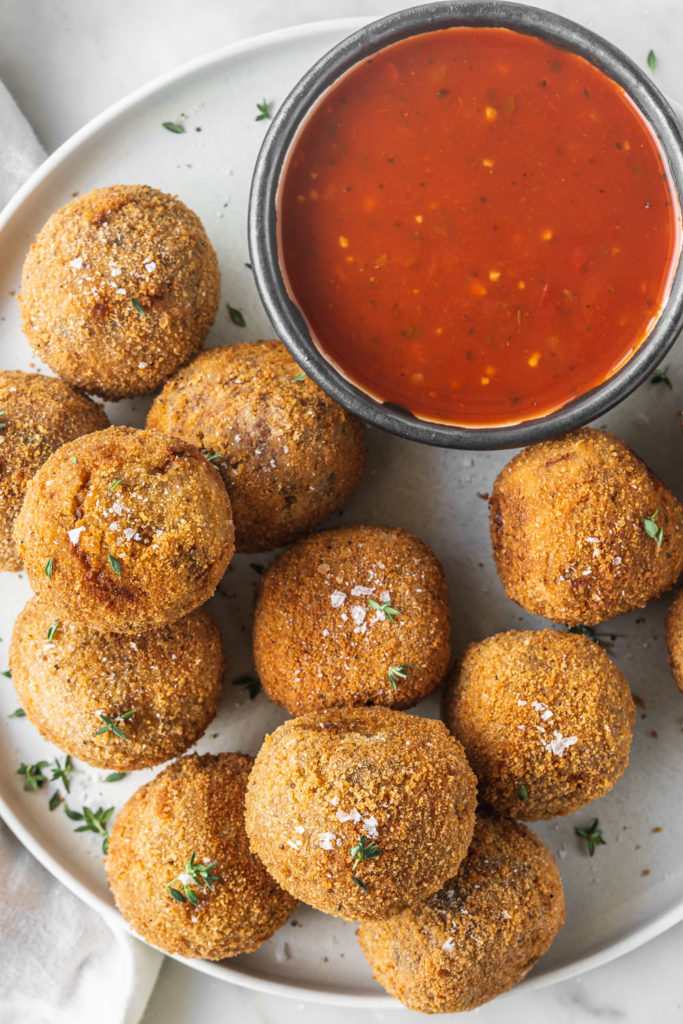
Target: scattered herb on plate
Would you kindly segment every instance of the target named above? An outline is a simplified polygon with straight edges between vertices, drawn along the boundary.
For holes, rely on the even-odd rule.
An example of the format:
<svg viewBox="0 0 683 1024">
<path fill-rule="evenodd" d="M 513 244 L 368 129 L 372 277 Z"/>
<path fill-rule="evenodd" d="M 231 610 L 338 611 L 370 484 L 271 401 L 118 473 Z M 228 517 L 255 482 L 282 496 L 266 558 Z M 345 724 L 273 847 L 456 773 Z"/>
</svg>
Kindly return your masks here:
<svg viewBox="0 0 683 1024">
<path fill-rule="evenodd" d="M 171 132 L 176 134 L 185 133 L 185 129 L 184 126 L 176 122 L 167 121 L 162 123 L 162 127 Z"/>
<path fill-rule="evenodd" d="M 11 718 L 17 718 L 26 717 L 26 712 L 22 707 L 18 707 L 6 717 Z"/>
<path fill-rule="evenodd" d="M 52 776 L 51 781 L 57 781 L 61 780 L 67 793 L 70 793 L 70 788 L 68 776 L 73 770 L 73 767 L 70 756 L 67 754 L 65 758 L 64 765 L 60 765 L 59 759 L 55 758 L 54 763 L 55 767 L 51 767 Z"/>
<path fill-rule="evenodd" d="M 23 786 L 24 791 L 36 791 L 49 781 L 43 772 L 44 768 L 48 767 L 49 762 L 45 761 L 40 761 L 32 765 L 28 765 L 22 762 L 16 773 L 24 777 Z"/>
<path fill-rule="evenodd" d="M 126 777 L 128 773 L 126 772 L 112 772 L 103 779 L 104 783 L 111 783 L 119 781 Z"/>
<path fill-rule="evenodd" d="M 649 69 L 653 72 L 655 71 L 658 65 L 658 60 L 655 53 L 651 48 L 647 55 L 647 62 Z"/>
<path fill-rule="evenodd" d="M 254 120 L 258 121 L 272 118 L 272 102 L 269 102 L 264 99 L 261 103 L 256 104 L 259 113 Z"/>
<path fill-rule="evenodd" d="M 246 321 L 241 311 L 227 303 L 227 308 L 231 321 L 236 325 L 240 327 L 246 327 Z"/>
<path fill-rule="evenodd" d="M 667 368 L 657 368 L 652 374 L 650 379 L 652 384 L 665 383 L 669 389 L 673 389 L 673 385 L 669 377 Z"/>
<path fill-rule="evenodd" d="M 72 820 L 82 820 L 86 823 L 73 830 L 77 832 L 91 831 L 103 837 L 102 848 L 102 853 L 108 853 L 109 839 L 107 832 L 107 823 L 114 812 L 115 808 L 111 807 L 106 810 L 100 807 L 95 812 L 86 806 L 83 806 L 81 814 L 68 810 L 65 804 L 65 811 Z"/>
<path fill-rule="evenodd" d="M 589 856 L 593 857 L 596 849 L 598 845 L 607 845 L 600 828 L 597 817 L 588 828 L 583 829 L 576 827 L 574 829 L 576 835 L 585 840 L 587 844 Z"/>
</svg>

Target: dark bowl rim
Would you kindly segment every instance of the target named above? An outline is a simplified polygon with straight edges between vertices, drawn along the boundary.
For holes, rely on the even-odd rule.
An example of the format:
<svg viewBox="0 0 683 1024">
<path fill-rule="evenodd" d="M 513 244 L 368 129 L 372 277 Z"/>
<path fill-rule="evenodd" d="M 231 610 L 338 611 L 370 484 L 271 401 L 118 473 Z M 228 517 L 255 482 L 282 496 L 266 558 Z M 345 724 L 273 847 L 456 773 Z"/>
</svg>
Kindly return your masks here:
<svg viewBox="0 0 683 1024">
<path fill-rule="evenodd" d="M 538 37 L 586 58 L 627 92 L 658 139 L 667 162 L 673 189 L 683 212 L 683 132 L 668 101 L 642 69 L 610 42 L 576 22 L 540 8 L 499 0 L 446 0 L 404 9 L 364 25 L 334 46 L 305 73 L 278 109 L 259 151 L 252 179 L 249 202 L 248 235 L 251 262 L 259 295 L 273 326 L 303 370 L 333 399 L 368 423 L 408 439 L 447 448 L 489 450 L 523 446 L 582 426 L 613 408 L 649 377 L 675 342 L 683 317 L 683 256 L 680 252 L 668 299 L 652 331 L 620 370 L 601 384 L 548 415 L 514 424 L 479 428 L 421 420 L 406 411 L 381 403 L 348 380 L 318 349 L 299 310 L 291 299 L 280 267 L 276 203 L 282 169 L 302 123 L 321 95 L 346 71 L 376 51 L 411 35 L 458 26 L 502 27 Z"/>
</svg>

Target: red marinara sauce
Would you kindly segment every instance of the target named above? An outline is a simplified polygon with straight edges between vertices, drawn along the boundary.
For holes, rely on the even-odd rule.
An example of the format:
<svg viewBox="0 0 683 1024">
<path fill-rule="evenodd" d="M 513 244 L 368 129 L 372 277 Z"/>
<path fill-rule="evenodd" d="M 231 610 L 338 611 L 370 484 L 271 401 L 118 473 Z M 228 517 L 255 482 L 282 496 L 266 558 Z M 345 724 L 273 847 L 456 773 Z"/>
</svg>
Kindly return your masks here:
<svg viewBox="0 0 683 1024">
<path fill-rule="evenodd" d="M 304 316 L 321 351 L 352 381 L 377 399 L 403 406 L 422 419 L 465 425 L 492 426 L 538 417 L 558 408 L 611 376 L 645 340 L 666 300 L 680 251 L 680 212 L 662 152 L 651 129 L 624 90 L 582 57 L 530 36 L 499 28 L 456 28 L 425 33 L 391 45 L 351 69 L 324 95 L 308 116 L 290 152 L 278 193 L 280 261 L 290 294 Z"/>
</svg>

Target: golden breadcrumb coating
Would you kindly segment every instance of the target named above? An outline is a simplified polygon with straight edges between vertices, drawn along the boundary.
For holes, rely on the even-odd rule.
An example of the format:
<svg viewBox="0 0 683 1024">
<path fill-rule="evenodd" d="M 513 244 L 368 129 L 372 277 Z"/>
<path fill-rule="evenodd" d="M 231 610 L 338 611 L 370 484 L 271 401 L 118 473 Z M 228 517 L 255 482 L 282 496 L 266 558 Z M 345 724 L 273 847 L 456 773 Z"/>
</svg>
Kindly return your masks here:
<svg viewBox="0 0 683 1024">
<path fill-rule="evenodd" d="M 357 936 L 380 984 L 410 1009 L 425 1013 L 452 1013 L 472 1010 L 518 984 L 549 947 L 565 921 L 565 900 L 560 876 L 553 855 L 531 831 L 516 822 L 483 815 L 477 817 L 472 845 L 459 871 L 438 892 L 388 920 L 361 922 Z"/>
<path fill-rule="evenodd" d="M 344 503 L 359 483 L 365 467 L 365 445 L 363 424 L 330 398 L 303 373 L 280 341 L 260 341 L 206 350 L 167 383 L 148 413 L 147 426 L 180 437 L 219 456 L 214 462 L 224 479 L 232 501 L 238 552 L 266 551 L 288 544 L 321 523 Z"/>
<path fill-rule="evenodd" d="M 597 644 L 584 636 L 551 630 L 535 631 L 509 631 L 469 645 L 451 679 L 443 700 L 444 721 L 463 745 L 469 761 L 478 778 L 481 798 L 501 814 L 533 820 L 569 814 L 609 791 L 627 768 L 635 720 L 635 708 L 626 679 Z"/>
<path fill-rule="evenodd" d="M 433 892 L 456 871 L 470 844 L 476 803 L 476 783 L 459 743 L 450 736 L 442 723 L 382 708 L 345 709 L 318 712 L 289 720 L 267 737 L 256 759 L 247 790 L 245 823 L 251 846 L 278 882 L 291 894 L 322 911 L 349 920 L 390 916 Z"/>
<path fill-rule="evenodd" d="M 255 610 L 253 638 L 255 663 L 266 694 L 294 715 L 329 707 L 379 705 L 402 709 L 416 704 L 442 681 L 450 655 L 449 599 L 442 567 L 426 544 L 400 528 L 353 526 L 320 532 L 300 541 L 277 558 L 264 575 Z"/>
<path fill-rule="evenodd" d="M 76 391 L 60 379 L 20 371 L 0 370 L 0 570 L 19 571 L 22 565 L 13 537 L 13 526 L 22 504 L 28 482 L 38 469 L 58 447 L 77 436 L 106 428 L 109 422 L 101 407 Z"/>
<path fill-rule="evenodd" d="M 24 712 L 44 737 L 70 755 L 97 767 L 126 772 L 156 765 L 183 753 L 199 739 L 219 709 L 225 662 L 218 624 L 204 608 L 175 622 L 138 635 L 94 633 L 72 623 L 62 622 L 53 630 L 54 612 L 33 599 L 25 606 L 15 623 L 10 650 L 11 677 Z M 113 720 L 124 737 L 107 730 L 102 714 Z"/>
<path fill-rule="evenodd" d="M 79 196 L 51 216 L 34 241 L 24 263 L 20 301 L 24 332 L 37 355 L 73 385 L 111 400 L 151 392 L 200 349 L 217 313 L 221 277 L 216 256 L 198 217 L 176 198 L 144 185 L 114 185 Z"/>
<path fill-rule="evenodd" d="M 669 652 L 669 662 L 677 685 L 683 693 L 683 590 L 679 590 L 671 603 L 667 617 L 666 624 L 667 645 Z"/>
<path fill-rule="evenodd" d="M 93 630 L 130 633 L 171 622 L 203 604 L 213 593 L 234 551 L 230 502 L 219 474 L 196 447 L 159 433 L 118 426 L 81 437 L 59 448 L 29 482 L 24 503 L 15 525 L 15 537 L 32 587 L 43 603 L 53 607 L 57 618 L 70 619 Z"/>
<path fill-rule="evenodd" d="M 277 885 L 251 851 L 244 828 L 244 794 L 253 758 L 233 752 L 216 755 L 189 755 L 171 764 L 152 781 L 136 791 L 116 817 L 111 832 L 108 855 L 105 862 L 109 884 L 120 912 L 134 931 L 150 943 L 171 954 L 215 960 L 253 951 L 283 924 L 297 903 Z M 216 862 L 210 873 L 220 879 L 204 886 L 184 869 L 194 853 L 195 863 L 207 868 Z M 197 903 L 175 901 L 169 891 L 169 884 L 182 894 L 186 883 L 196 895 Z"/>
<path fill-rule="evenodd" d="M 490 521 L 494 560 L 507 595 L 528 611 L 562 623 L 594 625 L 646 604 L 675 583 L 683 567 L 683 506 L 624 442 L 605 431 L 583 429 L 527 448 L 514 457 L 497 478 L 490 501 Z M 663 530 L 661 545 L 644 531 L 643 520 L 656 516 L 655 525 Z"/>
</svg>

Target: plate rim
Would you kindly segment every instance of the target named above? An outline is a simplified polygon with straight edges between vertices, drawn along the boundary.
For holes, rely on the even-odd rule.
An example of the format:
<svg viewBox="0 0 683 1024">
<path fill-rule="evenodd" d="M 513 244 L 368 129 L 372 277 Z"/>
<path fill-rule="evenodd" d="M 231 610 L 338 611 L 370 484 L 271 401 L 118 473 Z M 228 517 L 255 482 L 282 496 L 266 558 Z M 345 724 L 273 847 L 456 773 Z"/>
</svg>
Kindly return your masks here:
<svg viewBox="0 0 683 1024">
<path fill-rule="evenodd" d="M 300 40 L 333 32 L 348 33 L 375 19 L 365 16 L 349 16 L 339 18 L 310 21 L 257 34 L 209 51 L 157 76 L 107 107 L 75 132 L 47 157 L 10 199 L 0 213 L 0 235 L 36 189 L 70 156 L 83 144 L 118 118 L 166 88 L 244 54 L 277 45 L 290 39 Z M 185 958 L 159 950 L 166 956 L 184 965 L 222 981 L 232 983 L 253 991 L 326 1005 L 348 1006 L 354 1008 L 399 1008 L 400 1004 L 388 994 L 364 995 L 307 987 L 282 980 L 274 981 L 245 972 L 225 961 L 217 962 Z M 683 921 L 683 898 L 647 923 L 614 942 L 605 942 L 596 950 L 563 967 L 524 979 L 502 998 L 519 990 L 533 991 L 571 979 L 624 956 Z M 90 885 L 71 873 L 54 853 L 50 852 L 36 839 L 0 789 L 0 816 L 15 836 L 46 870 L 76 896 L 99 913 L 113 930 L 123 930 L 137 941 L 152 946 L 135 934 L 116 908 L 105 901 Z M 682 108 L 675 103 L 677 113 Z"/>
</svg>

